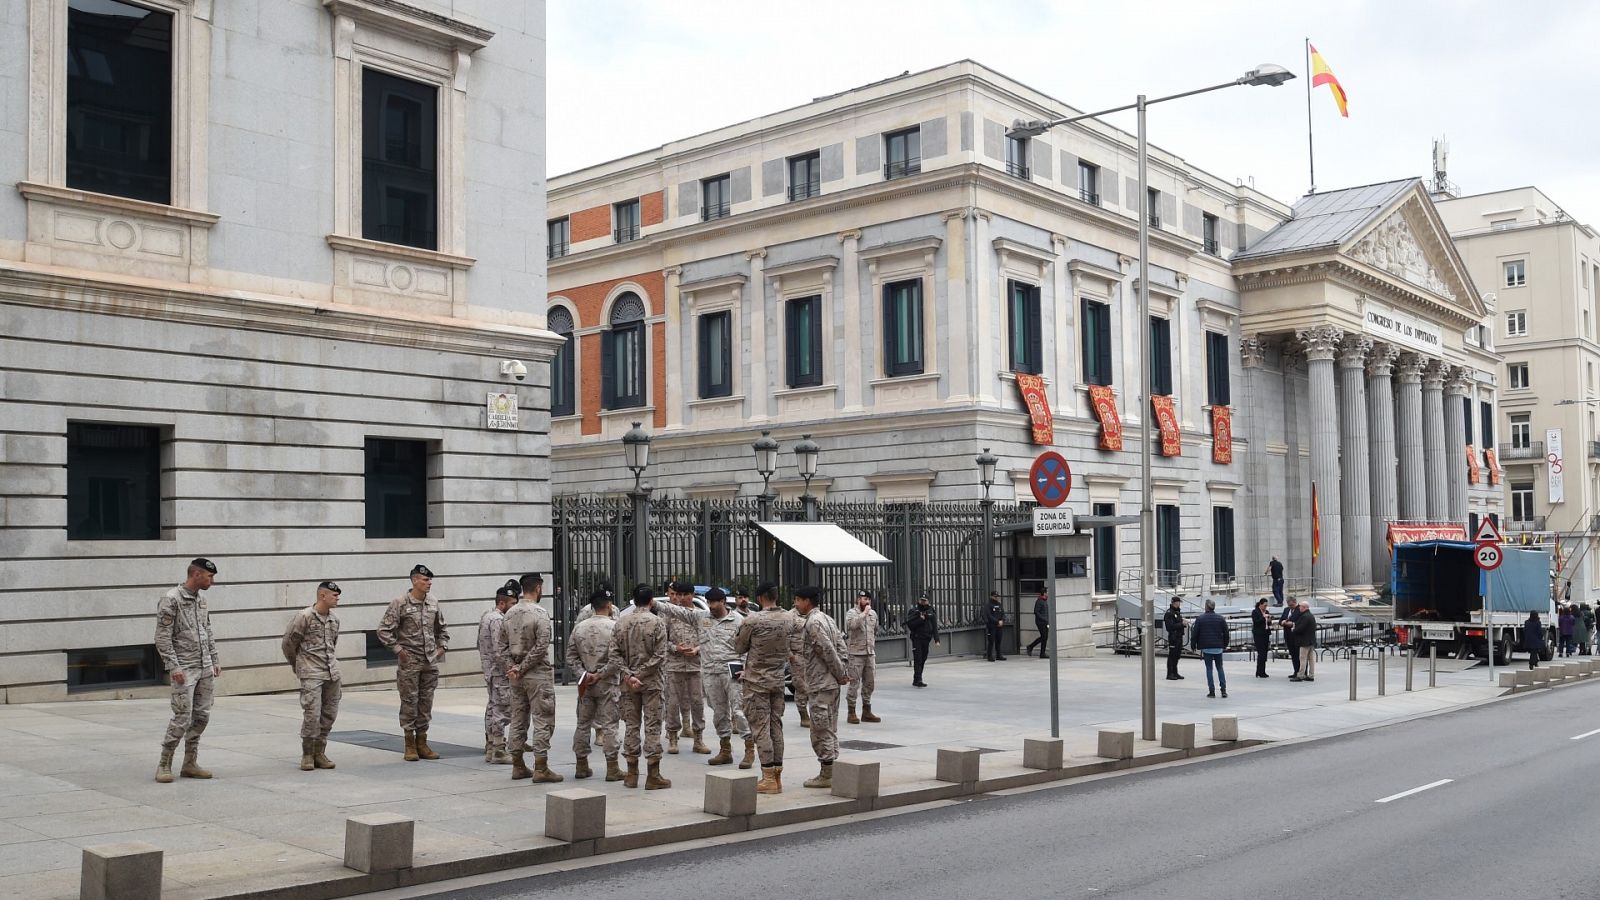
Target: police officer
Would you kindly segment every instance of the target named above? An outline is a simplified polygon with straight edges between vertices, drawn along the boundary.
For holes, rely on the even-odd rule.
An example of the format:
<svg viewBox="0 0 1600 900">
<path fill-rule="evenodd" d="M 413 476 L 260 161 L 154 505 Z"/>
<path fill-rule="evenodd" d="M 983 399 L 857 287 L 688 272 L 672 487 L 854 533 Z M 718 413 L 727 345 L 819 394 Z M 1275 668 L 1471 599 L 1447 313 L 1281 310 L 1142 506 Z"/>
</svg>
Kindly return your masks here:
<svg viewBox="0 0 1600 900">
<path fill-rule="evenodd" d="M 565 779 L 548 768 L 548 755 L 556 711 L 553 674 L 549 653 L 553 640 L 553 626 L 549 614 L 539 603 L 543 579 L 536 574 L 523 580 L 529 587 L 507 613 L 497 639 L 497 650 L 504 659 L 511 696 L 512 724 L 510 738 L 513 780 L 532 778 L 534 783 L 557 783 Z M 525 764 L 526 747 L 531 747 L 535 757 L 535 767 L 530 771 Z"/>
<path fill-rule="evenodd" d="M 326 755 L 327 740 L 337 715 L 342 692 L 341 675 L 336 651 L 341 622 L 335 612 L 342 590 L 333 581 L 323 581 L 317 586 L 315 602 L 295 615 L 286 630 L 281 643 L 281 650 L 300 682 L 300 702 L 303 713 L 300 733 L 302 749 L 300 770 L 335 769 L 335 765 Z"/>
<path fill-rule="evenodd" d="M 744 755 L 739 768 L 752 768 L 754 755 L 753 739 L 743 711 L 740 685 L 728 664 L 739 659 L 733 645 L 744 617 L 727 608 L 726 595 L 721 589 L 713 587 L 704 594 L 709 610 L 709 616 L 702 620 L 700 635 L 701 678 L 706 702 L 712 709 L 714 727 L 719 739 L 719 752 L 706 762 L 713 766 L 729 764 L 733 761 L 731 743 L 734 732 L 743 736 Z"/>
<path fill-rule="evenodd" d="M 505 614 L 521 595 L 520 585 L 514 580 L 509 580 L 496 593 L 493 607 L 480 618 L 477 644 L 482 672 L 488 693 L 484 719 L 485 729 L 485 762 L 492 764 L 507 764 L 511 762 L 506 746 L 506 730 L 510 720 L 510 689 L 506 673 L 507 667 L 498 650 L 497 638 L 504 621 Z"/>
<path fill-rule="evenodd" d="M 916 604 L 908 611 L 903 623 L 912 642 L 914 675 L 912 686 L 919 687 L 926 687 L 923 677 L 924 669 L 929 652 L 930 644 L 939 645 L 939 629 L 936 611 L 932 606 L 929 598 L 924 594 L 919 596 Z"/>
<path fill-rule="evenodd" d="M 184 761 L 180 773 L 183 777 L 209 779 L 213 774 L 197 765 L 199 739 L 208 724 L 214 693 L 214 679 L 220 676 L 220 666 L 206 601 L 201 592 L 212 587 L 218 568 L 207 558 L 195 558 L 187 566 L 185 582 L 167 592 L 158 603 L 154 643 L 171 682 L 172 717 L 163 740 L 156 781 L 167 784 L 173 781 L 171 762 L 179 740 L 185 741 Z"/>
<path fill-rule="evenodd" d="M 430 593 L 434 574 L 424 565 L 417 563 L 410 572 L 411 587 L 407 592 L 389 603 L 376 634 L 383 645 L 396 652 L 398 659 L 396 680 L 400 699 L 399 722 L 405 734 L 405 761 L 436 760 L 438 756 L 428 745 L 426 740 L 434 694 L 439 678 L 439 663 L 445 656 L 448 645 L 448 633 L 437 598 Z"/>
<path fill-rule="evenodd" d="M 694 589 L 692 584 L 674 580 L 668 586 L 669 606 L 657 603 L 652 607 L 668 626 L 668 648 L 666 668 L 666 712 L 667 754 L 678 754 L 679 732 L 693 734 L 693 753 L 710 754 L 710 748 L 703 742 L 704 708 L 700 652 L 700 629 L 704 616 L 693 604 Z"/>
<path fill-rule="evenodd" d="M 734 652 L 744 657 L 741 679 L 745 713 L 761 760 L 762 776 L 755 790 L 762 794 L 782 793 L 784 685 L 785 665 L 791 654 L 791 637 L 796 629 L 796 619 L 790 612 L 777 608 L 777 585 L 765 581 L 756 588 L 756 598 L 761 609 L 744 618 L 735 637 Z"/>
<path fill-rule="evenodd" d="M 863 589 L 858 594 L 855 605 L 847 612 L 845 622 L 845 641 L 848 654 L 850 681 L 848 692 L 848 723 L 855 724 L 860 722 L 875 723 L 882 721 L 872 712 L 871 701 L 875 683 L 875 654 L 878 617 L 872 606 L 872 596 L 870 591 Z M 857 696 L 862 700 L 862 716 L 857 717 Z"/>
<path fill-rule="evenodd" d="M 576 719 L 573 746 L 576 762 L 575 779 L 591 778 L 592 772 L 588 760 L 593 732 L 599 730 L 606 764 L 606 781 L 621 781 L 623 777 L 618 761 L 618 708 L 620 687 L 617 671 L 609 665 L 612 639 L 617 622 L 611 615 L 611 601 L 608 595 L 598 592 L 590 603 L 592 616 L 577 624 L 569 635 L 565 657 L 569 671 L 579 674 Z"/>
<path fill-rule="evenodd" d="M 820 764 L 819 775 L 802 783 L 806 788 L 831 788 L 832 766 L 838 754 L 837 729 L 840 686 L 851 681 L 845 662 L 846 651 L 842 635 L 831 617 L 818 608 L 820 588 L 808 586 L 795 591 L 795 612 L 803 621 L 801 633 L 801 674 L 807 681 L 811 744 Z"/>
<path fill-rule="evenodd" d="M 988 661 L 1003 661 L 1007 658 L 1004 656 L 1001 642 L 1002 630 L 1006 624 L 1003 606 L 998 592 L 990 591 L 985 617 L 985 650 Z"/>
<path fill-rule="evenodd" d="M 639 585 L 634 590 L 632 598 L 635 609 L 632 615 L 620 616 L 613 635 L 607 674 L 617 673 L 621 680 L 620 718 L 627 728 L 622 751 L 627 760 L 628 770 L 623 780 L 626 788 L 638 787 L 638 760 L 642 750 L 649 766 L 645 790 L 669 788 L 672 783 L 660 775 L 662 680 L 668 645 L 666 625 L 659 616 L 646 614 L 655 598 L 649 585 Z"/>
<path fill-rule="evenodd" d="M 1163 617 L 1163 625 L 1168 639 L 1167 680 L 1183 680 L 1184 676 L 1178 674 L 1178 664 L 1183 648 L 1186 624 L 1181 613 L 1181 598 L 1174 597 Z"/>
</svg>

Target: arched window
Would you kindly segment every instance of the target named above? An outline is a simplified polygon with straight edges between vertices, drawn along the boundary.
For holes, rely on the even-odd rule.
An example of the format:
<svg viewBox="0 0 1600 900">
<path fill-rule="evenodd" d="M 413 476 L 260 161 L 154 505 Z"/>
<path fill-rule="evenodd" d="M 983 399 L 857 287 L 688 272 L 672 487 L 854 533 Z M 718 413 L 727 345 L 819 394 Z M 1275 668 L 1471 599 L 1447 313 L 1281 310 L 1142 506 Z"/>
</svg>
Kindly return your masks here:
<svg viewBox="0 0 1600 900">
<path fill-rule="evenodd" d="M 575 413 L 575 370 L 574 323 L 571 311 L 563 307 L 551 307 L 548 313 L 547 322 L 549 330 L 567 339 L 555 356 L 551 364 L 551 416 L 569 416 Z"/>
<path fill-rule="evenodd" d="M 643 406 L 645 394 L 645 305 L 638 295 L 630 292 L 618 297 L 612 305 L 607 329 L 602 339 L 602 400 L 604 409 L 621 409 Z"/>
</svg>

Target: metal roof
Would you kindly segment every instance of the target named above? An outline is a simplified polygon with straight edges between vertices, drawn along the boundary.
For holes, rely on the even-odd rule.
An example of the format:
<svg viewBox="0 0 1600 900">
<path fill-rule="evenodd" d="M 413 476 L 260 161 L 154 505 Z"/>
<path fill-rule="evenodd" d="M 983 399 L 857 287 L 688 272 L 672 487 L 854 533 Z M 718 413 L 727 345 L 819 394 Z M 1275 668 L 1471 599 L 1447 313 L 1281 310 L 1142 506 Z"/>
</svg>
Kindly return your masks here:
<svg viewBox="0 0 1600 900">
<path fill-rule="evenodd" d="M 1418 177 L 1307 195 L 1295 203 L 1291 218 L 1269 231 L 1245 251 L 1236 255 L 1235 260 L 1251 259 L 1318 248 L 1340 246 L 1370 223 L 1397 198 L 1422 181 Z"/>
</svg>

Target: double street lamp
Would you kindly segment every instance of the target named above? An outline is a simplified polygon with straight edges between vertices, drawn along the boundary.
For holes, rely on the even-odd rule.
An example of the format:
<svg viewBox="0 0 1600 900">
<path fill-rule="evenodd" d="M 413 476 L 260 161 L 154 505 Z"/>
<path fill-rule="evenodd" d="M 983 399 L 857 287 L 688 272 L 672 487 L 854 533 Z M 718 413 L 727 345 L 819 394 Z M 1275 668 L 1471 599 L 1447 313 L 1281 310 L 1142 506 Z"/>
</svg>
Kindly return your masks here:
<svg viewBox="0 0 1600 900">
<path fill-rule="evenodd" d="M 632 575 L 635 583 L 644 583 L 648 576 L 648 551 L 649 489 L 643 486 L 642 476 L 648 465 L 651 439 L 641 428 L 641 422 L 632 422 L 632 427 L 622 438 L 625 465 L 635 478 L 634 490 L 629 495 L 633 502 L 633 525 L 634 529 Z"/>
<path fill-rule="evenodd" d="M 1142 324 L 1134 330 L 1143 335 L 1138 345 L 1145 351 L 1141 368 L 1139 445 L 1141 481 L 1141 506 L 1139 528 L 1141 559 L 1142 660 L 1141 699 L 1143 740 L 1155 740 L 1155 677 L 1153 580 L 1155 576 L 1154 546 L 1152 542 L 1154 509 L 1151 481 L 1151 461 L 1149 392 L 1152 378 L 1149 345 L 1149 273 L 1148 268 L 1150 211 L 1148 207 L 1148 159 L 1146 109 L 1150 105 L 1241 85 L 1279 86 L 1296 76 L 1288 70 L 1274 64 L 1262 64 L 1232 81 L 1152 99 L 1140 94 L 1134 103 L 1095 112 L 1048 120 L 1017 121 L 1006 135 L 1013 138 L 1033 138 L 1054 127 L 1132 109 L 1137 111 L 1138 229 L 1138 281 L 1136 321 Z"/>
<path fill-rule="evenodd" d="M 757 472 L 763 480 L 763 488 L 758 500 L 758 517 L 760 521 L 771 521 L 773 517 L 773 505 L 777 498 L 771 491 L 770 482 L 777 470 L 780 447 L 769 431 L 762 431 L 761 435 L 752 445 Z M 812 479 L 816 476 L 821 447 L 806 433 L 794 448 L 797 470 L 805 485 L 802 501 L 807 521 L 816 521 L 818 517 L 817 499 L 809 492 Z M 774 576 L 772 561 L 773 554 L 772 539 L 763 533 L 761 540 L 760 575 L 761 581 L 772 581 Z"/>
</svg>

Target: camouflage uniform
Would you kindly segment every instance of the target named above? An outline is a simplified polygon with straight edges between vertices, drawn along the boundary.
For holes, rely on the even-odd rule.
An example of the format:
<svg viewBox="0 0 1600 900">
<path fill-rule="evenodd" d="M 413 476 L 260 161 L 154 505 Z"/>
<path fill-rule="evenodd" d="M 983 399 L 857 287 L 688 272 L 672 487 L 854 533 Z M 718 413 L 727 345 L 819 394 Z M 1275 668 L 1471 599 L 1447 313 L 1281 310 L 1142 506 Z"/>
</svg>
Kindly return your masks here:
<svg viewBox="0 0 1600 900">
<path fill-rule="evenodd" d="M 406 652 L 406 660 L 398 664 L 396 678 L 400 701 L 399 721 L 403 730 L 410 732 L 426 732 L 429 728 L 434 693 L 439 677 L 437 654 L 448 647 L 448 633 L 437 598 L 429 592 L 422 601 L 415 601 L 409 591 L 388 604 L 377 631 L 378 640 L 391 650 Z"/>
<path fill-rule="evenodd" d="M 493 607 L 480 618 L 477 644 L 481 667 L 488 694 L 484 718 L 485 734 L 492 749 L 502 746 L 506 736 L 506 729 L 510 721 L 511 696 L 507 673 L 507 665 L 498 650 L 496 642 L 506 615 Z"/>
<path fill-rule="evenodd" d="M 870 709 L 875 684 L 875 654 L 878 614 L 870 607 L 864 612 L 854 605 L 847 613 L 845 621 L 846 647 L 848 654 L 848 665 L 851 681 L 848 688 L 848 702 L 853 708 L 859 696 Z"/>
<path fill-rule="evenodd" d="M 513 753 L 528 745 L 537 758 L 547 757 L 554 728 L 555 706 L 553 671 L 549 658 L 549 652 L 553 639 L 552 623 L 548 611 L 530 599 L 522 599 L 507 612 L 497 638 L 497 650 L 508 668 L 518 668 L 518 675 L 510 681 L 512 713 L 510 743 Z M 530 717 L 534 734 L 529 741 Z"/>
<path fill-rule="evenodd" d="M 733 732 L 749 737 L 750 729 L 743 711 L 740 683 L 733 678 L 727 663 L 740 659 L 733 647 L 743 619 L 738 613 L 728 611 L 721 620 L 708 616 L 703 622 L 700 641 L 703 688 L 706 702 L 712 709 L 714 727 L 719 738 L 729 738 Z"/>
<path fill-rule="evenodd" d="M 786 661 L 791 651 L 791 641 L 795 631 L 795 617 L 788 611 L 775 608 L 755 612 L 743 620 L 735 637 L 734 652 L 744 656 L 745 665 L 742 674 L 742 688 L 745 714 L 755 739 L 762 767 L 782 766 L 784 746 L 782 721 L 784 706 L 784 675 Z"/>
<path fill-rule="evenodd" d="M 623 684 L 620 691 L 619 716 L 627 728 L 622 753 L 631 760 L 641 755 L 641 722 L 643 731 L 642 745 L 643 755 L 649 760 L 658 762 L 661 755 L 661 719 L 662 672 L 667 652 L 667 627 L 659 616 L 636 613 L 619 620 L 614 629 L 606 675 L 615 675 L 624 681 L 630 676 L 639 679 L 644 685 L 637 692 Z"/>
<path fill-rule="evenodd" d="M 608 674 L 584 688 L 577 701 L 577 720 L 573 741 L 574 755 L 581 759 L 590 753 L 593 731 L 598 730 L 601 734 L 602 751 L 607 760 L 615 760 L 619 750 L 617 732 L 620 684 L 616 670 L 609 665 L 613 634 L 617 626 L 616 621 L 608 616 L 596 616 L 576 625 L 569 636 L 565 658 L 569 671 L 576 673 Z"/>
<path fill-rule="evenodd" d="M 303 716 L 300 736 L 303 740 L 326 741 L 336 718 L 342 693 L 341 674 L 336 653 L 340 622 L 335 612 L 330 609 L 326 616 L 319 614 L 314 605 L 302 610 L 294 617 L 283 636 L 281 650 L 300 682 L 300 700 Z"/>
<path fill-rule="evenodd" d="M 670 603 L 657 602 L 654 609 L 667 626 L 666 689 L 665 727 L 669 735 L 680 732 L 699 734 L 704 729 L 704 707 L 700 657 L 679 652 L 678 645 L 686 645 L 698 649 L 701 639 L 700 635 L 701 623 L 707 618 L 707 614 L 695 608 L 680 607 Z"/>
<path fill-rule="evenodd" d="M 846 652 L 841 632 L 826 613 L 814 608 L 803 620 L 801 659 L 802 667 L 801 673 L 808 683 L 808 697 L 811 743 L 819 761 L 825 764 L 832 763 L 838 756 L 837 728 L 840 686 L 839 680 L 848 676 L 844 661 Z"/>
<path fill-rule="evenodd" d="M 790 646 L 790 666 L 793 673 L 792 688 L 797 709 L 803 718 L 808 716 L 808 687 L 804 673 L 803 661 L 800 657 L 802 631 L 804 624 L 804 618 L 790 610 L 791 625 Z M 802 726 L 807 723 L 802 720 Z"/>
<path fill-rule="evenodd" d="M 191 592 L 180 585 L 167 592 L 159 602 L 154 642 L 164 666 L 169 673 L 184 672 L 183 684 L 171 684 L 171 706 L 173 715 L 162 743 L 164 750 L 173 750 L 181 740 L 187 740 L 188 751 L 194 751 L 208 723 L 214 692 L 213 669 L 219 664 L 206 601 L 198 592 Z"/>
</svg>

